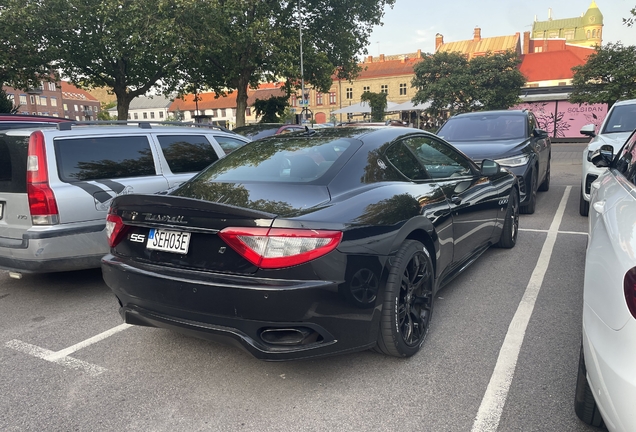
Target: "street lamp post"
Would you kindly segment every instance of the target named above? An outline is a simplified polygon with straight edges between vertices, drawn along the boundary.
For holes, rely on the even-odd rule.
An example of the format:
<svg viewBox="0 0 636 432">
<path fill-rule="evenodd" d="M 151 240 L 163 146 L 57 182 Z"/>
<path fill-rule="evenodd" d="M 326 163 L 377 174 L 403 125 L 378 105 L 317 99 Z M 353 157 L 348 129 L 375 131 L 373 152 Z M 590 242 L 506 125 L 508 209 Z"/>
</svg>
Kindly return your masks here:
<svg viewBox="0 0 636 432">
<path fill-rule="evenodd" d="M 302 24 L 300 4 L 300 0 L 298 0 L 298 12 L 299 30 L 300 52 L 300 58 L 301 80 L 301 115 L 300 117 L 301 121 L 301 125 L 306 112 L 305 110 L 306 108 L 305 92 L 304 83 L 304 78 L 303 55 L 302 28 Z"/>
</svg>

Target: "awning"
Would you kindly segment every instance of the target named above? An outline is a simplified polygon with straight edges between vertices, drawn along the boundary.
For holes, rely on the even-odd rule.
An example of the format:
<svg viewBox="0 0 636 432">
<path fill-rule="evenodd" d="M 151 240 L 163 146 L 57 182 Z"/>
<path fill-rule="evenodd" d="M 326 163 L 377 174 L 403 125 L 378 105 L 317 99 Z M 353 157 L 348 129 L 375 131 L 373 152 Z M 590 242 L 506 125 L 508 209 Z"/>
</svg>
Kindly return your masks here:
<svg viewBox="0 0 636 432">
<path fill-rule="evenodd" d="M 331 114 L 358 114 L 371 113 L 371 109 L 367 102 L 362 102 L 350 105 L 331 112 Z M 389 112 L 393 111 L 393 107 L 397 106 L 398 104 L 387 100 L 387 107 L 385 111 Z"/>
<path fill-rule="evenodd" d="M 431 106 L 431 102 L 426 102 L 422 104 L 415 104 L 411 101 L 407 101 L 397 105 L 391 108 L 387 108 L 386 112 L 391 112 L 414 111 L 423 111 L 427 109 Z"/>
</svg>

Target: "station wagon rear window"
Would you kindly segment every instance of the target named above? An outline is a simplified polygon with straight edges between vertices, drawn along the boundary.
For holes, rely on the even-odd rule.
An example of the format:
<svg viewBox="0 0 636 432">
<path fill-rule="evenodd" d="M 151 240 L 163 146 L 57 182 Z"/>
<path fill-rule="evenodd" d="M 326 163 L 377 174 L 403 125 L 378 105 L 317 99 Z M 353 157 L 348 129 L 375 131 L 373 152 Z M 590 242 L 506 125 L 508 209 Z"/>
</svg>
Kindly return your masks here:
<svg viewBox="0 0 636 432">
<path fill-rule="evenodd" d="M 165 136 L 157 136 L 165 158 L 172 173 L 177 173 L 198 172 L 217 160 L 218 156 L 211 144 L 205 136 L 191 135 L 163 135 Z"/>
<path fill-rule="evenodd" d="M 68 139 L 56 139 L 54 143 L 60 180 L 67 182 L 87 181 L 92 180 L 147 176 L 152 176 L 156 175 L 153 156 L 147 136 L 126 136 L 118 137 L 109 137 Z"/>
<path fill-rule="evenodd" d="M 27 153 L 29 136 L 16 136 L 0 135 L 0 192 L 15 193 L 22 193 L 26 192 L 26 167 Z"/>
</svg>

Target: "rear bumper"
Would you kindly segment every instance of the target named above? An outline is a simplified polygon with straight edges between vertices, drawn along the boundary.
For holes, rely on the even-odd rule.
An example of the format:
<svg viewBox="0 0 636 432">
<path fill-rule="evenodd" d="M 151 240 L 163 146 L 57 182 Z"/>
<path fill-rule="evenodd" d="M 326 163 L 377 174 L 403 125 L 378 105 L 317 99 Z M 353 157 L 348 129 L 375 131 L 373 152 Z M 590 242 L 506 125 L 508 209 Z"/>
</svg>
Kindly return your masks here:
<svg viewBox="0 0 636 432">
<path fill-rule="evenodd" d="M 39 273 L 69 271 L 100 267 L 100 260 L 108 251 L 108 247 L 103 223 L 95 225 L 84 225 L 76 227 L 45 227 L 39 230 L 29 230 L 19 239 L 0 237 L 0 268 L 23 273 Z"/>
<path fill-rule="evenodd" d="M 253 276 L 235 276 L 166 268 L 149 265 L 134 267 L 109 254 L 102 259 L 102 272 L 105 281 L 120 301 L 120 313 L 126 323 L 171 329 L 204 339 L 228 342 L 244 349 L 261 360 L 282 360 L 303 359 L 368 349 L 375 345 L 379 326 L 380 302 L 357 308 L 343 292 L 343 281 L 304 280 L 287 280 Z M 284 344 L 278 335 L 297 334 L 304 331 L 307 337 Z"/>
</svg>

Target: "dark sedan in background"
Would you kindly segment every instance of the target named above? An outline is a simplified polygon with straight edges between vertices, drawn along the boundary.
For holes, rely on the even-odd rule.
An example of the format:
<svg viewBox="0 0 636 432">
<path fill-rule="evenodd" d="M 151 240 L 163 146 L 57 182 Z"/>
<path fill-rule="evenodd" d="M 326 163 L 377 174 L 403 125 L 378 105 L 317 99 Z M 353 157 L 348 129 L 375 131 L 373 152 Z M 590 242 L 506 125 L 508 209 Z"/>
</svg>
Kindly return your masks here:
<svg viewBox="0 0 636 432">
<path fill-rule="evenodd" d="M 452 117 L 438 130 L 437 135 L 448 141 L 478 163 L 485 159 L 493 159 L 514 173 L 519 179 L 521 203 L 521 213 L 533 214 L 536 207 L 537 191 L 548 191 L 550 184 L 551 141 L 547 133 L 539 128 L 534 114 L 526 110 L 508 110 L 506 111 L 486 111 L 461 114 Z"/>
<path fill-rule="evenodd" d="M 103 277 L 118 298 L 121 315 L 127 323 L 172 329 L 200 337 L 231 341 L 261 359 L 278 360 L 306 358 L 373 348 L 388 355 L 407 357 L 417 352 L 427 336 L 436 292 L 492 245 L 509 248 L 515 246 L 518 229 L 518 183 L 516 177 L 493 161 L 485 160 L 481 168 L 442 139 L 414 128 L 365 128 L 331 128 L 269 137 L 239 148 L 166 195 L 125 195 L 113 199 L 106 226 L 112 252 L 102 259 Z"/>
</svg>

